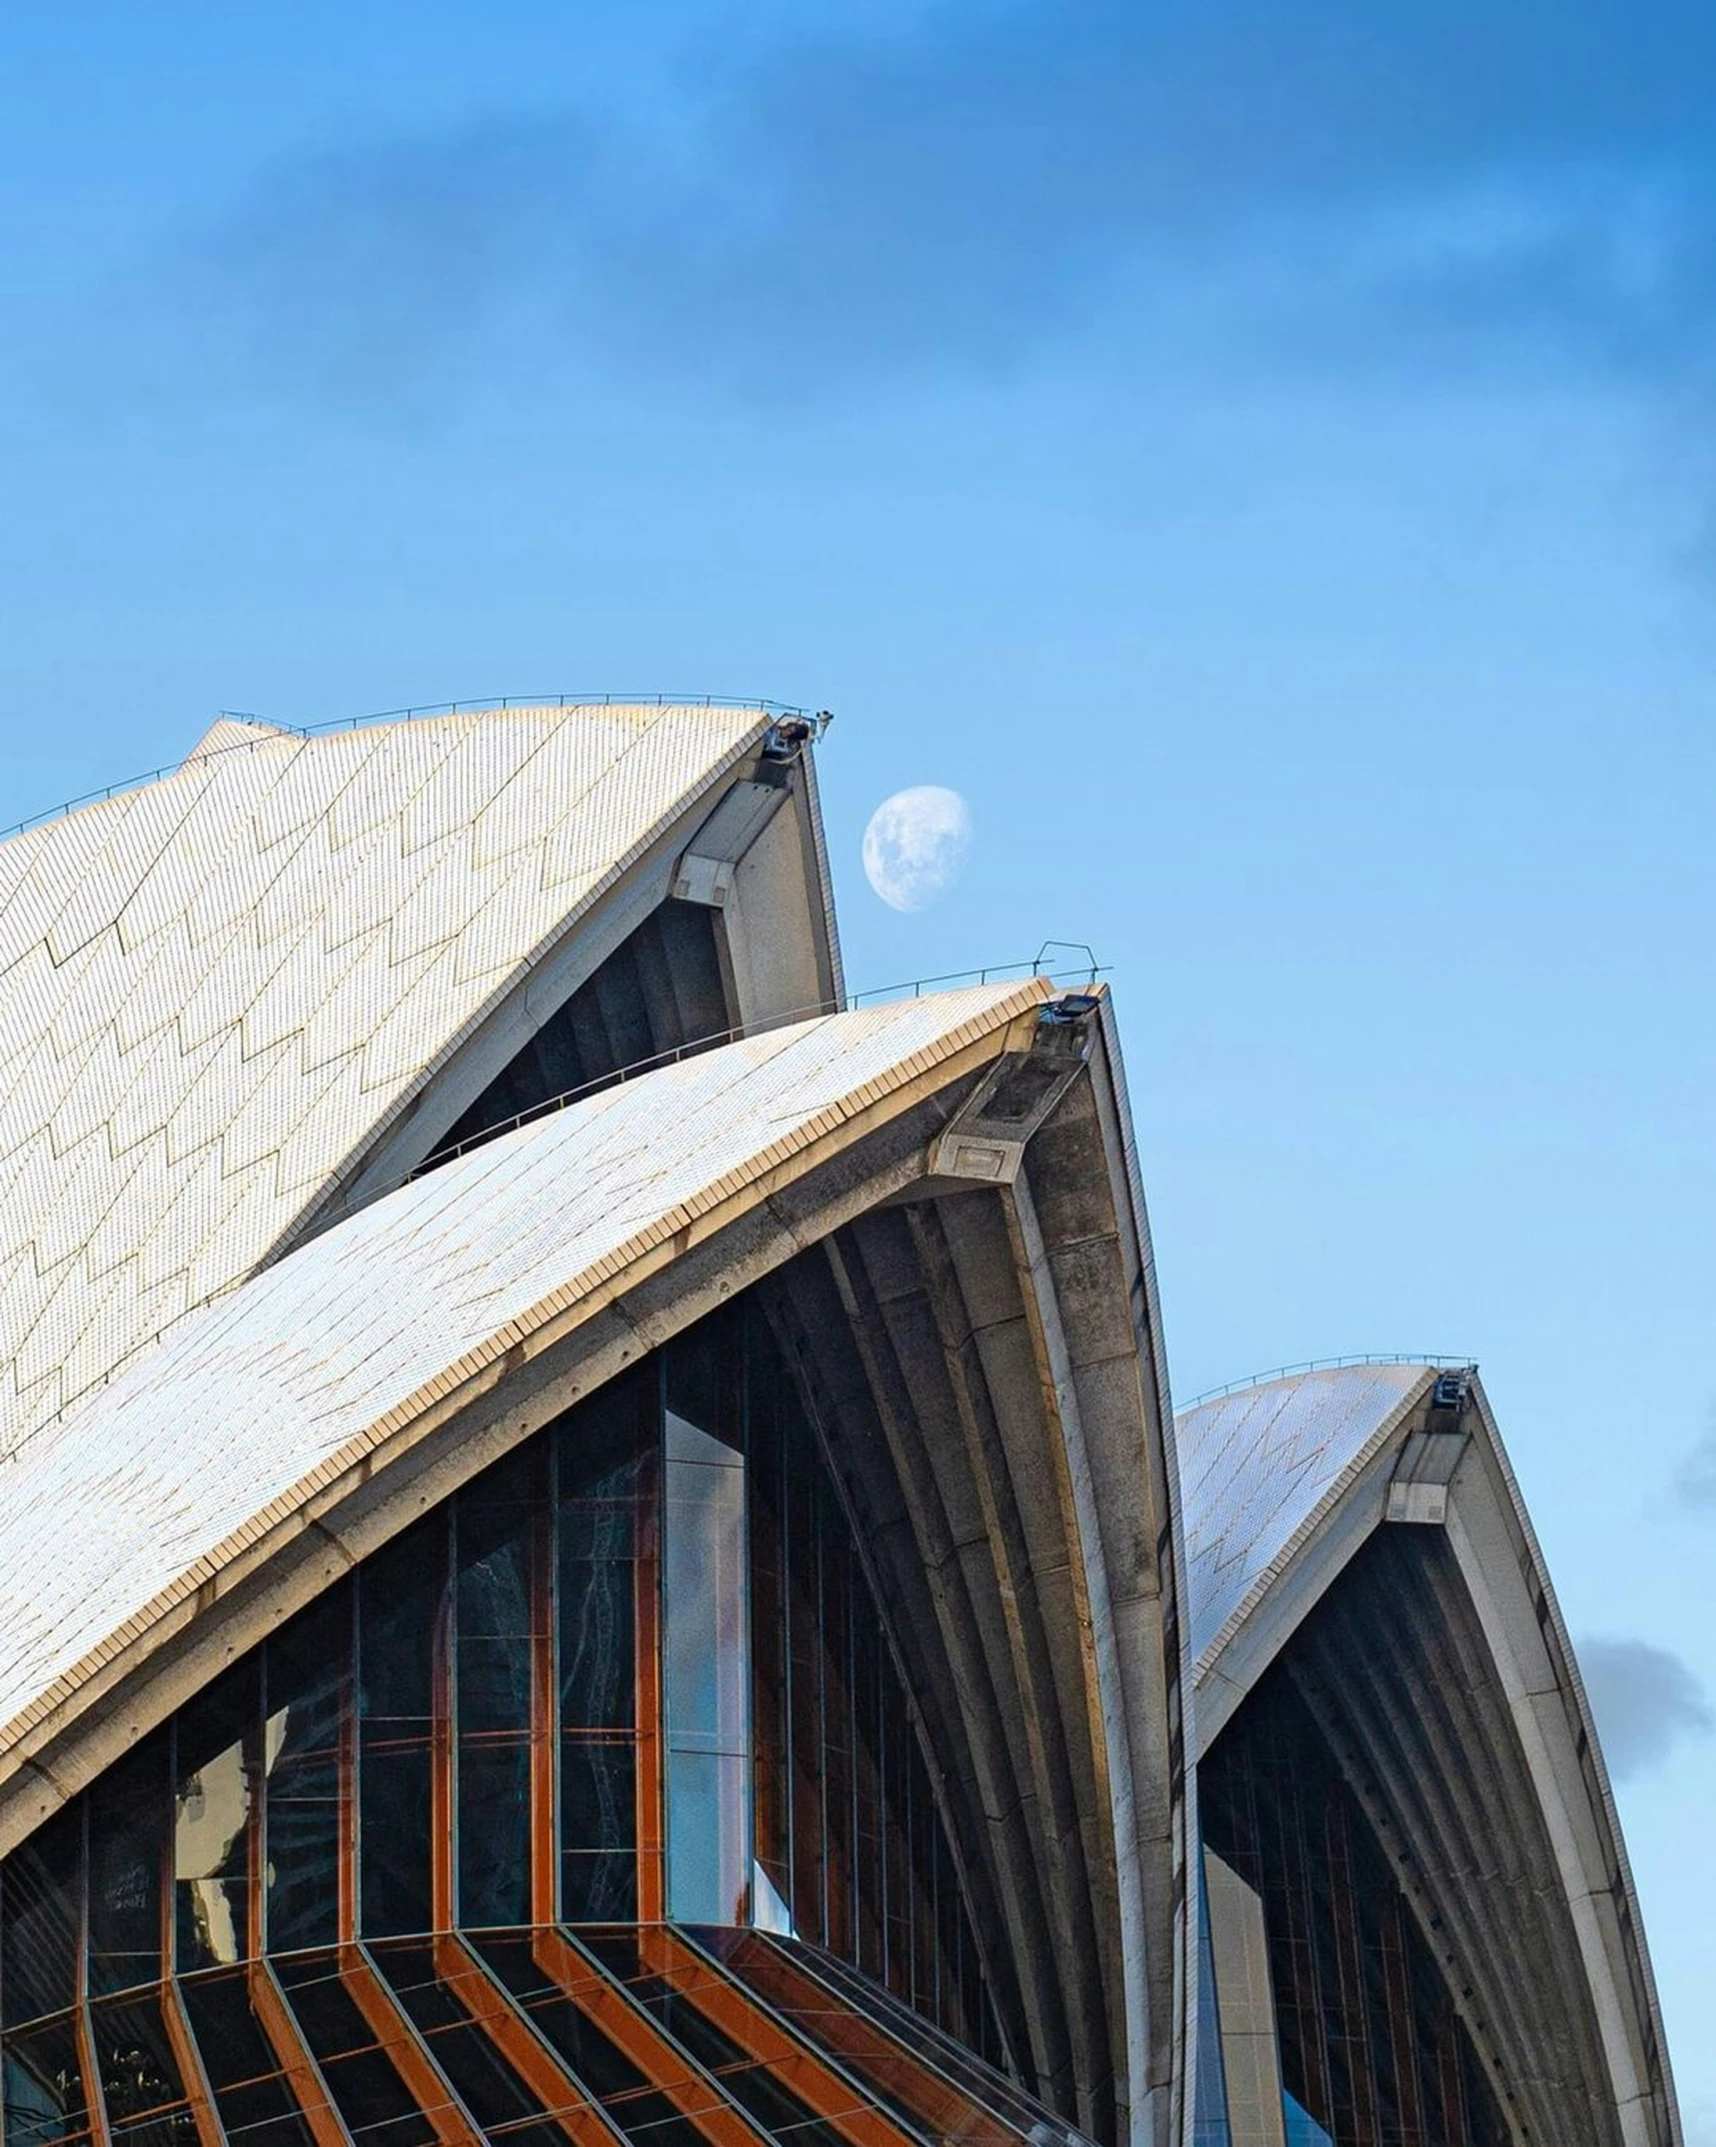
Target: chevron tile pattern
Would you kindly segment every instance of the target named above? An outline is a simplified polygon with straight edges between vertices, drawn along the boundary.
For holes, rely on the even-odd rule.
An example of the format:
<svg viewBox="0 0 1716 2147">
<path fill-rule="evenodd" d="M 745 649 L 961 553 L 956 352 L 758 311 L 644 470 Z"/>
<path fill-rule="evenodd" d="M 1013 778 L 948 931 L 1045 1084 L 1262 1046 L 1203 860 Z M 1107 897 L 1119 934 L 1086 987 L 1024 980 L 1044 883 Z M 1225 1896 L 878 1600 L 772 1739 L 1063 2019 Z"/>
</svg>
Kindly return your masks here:
<svg viewBox="0 0 1716 2147">
<path fill-rule="evenodd" d="M 0 1460 L 188 1311 L 264 1266 L 294 1225 L 541 954 L 594 905 L 623 867 L 748 751 L 766 727 L 756 711 L 652 705 L 525 708 L 428 718 L 313 737 L 223 718 L 175 775 L 0 841 Z"/>
</svg>

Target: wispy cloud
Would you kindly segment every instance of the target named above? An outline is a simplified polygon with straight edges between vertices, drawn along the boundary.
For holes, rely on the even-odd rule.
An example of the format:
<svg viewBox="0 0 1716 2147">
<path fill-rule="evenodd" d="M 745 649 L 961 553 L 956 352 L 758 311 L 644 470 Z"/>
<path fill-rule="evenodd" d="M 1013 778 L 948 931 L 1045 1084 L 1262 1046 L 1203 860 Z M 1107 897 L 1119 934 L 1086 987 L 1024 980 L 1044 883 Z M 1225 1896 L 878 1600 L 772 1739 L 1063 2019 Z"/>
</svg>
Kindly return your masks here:
<svg viewBox="0 0 1716 2147">
<path fill-rule="evenodd" d="M 1716 315 L 1715 11 L 1689 0 L 1660 0 L 1648 10 L 1585 0 L 1547 26 L 1541 8 L 1452 0 L 1397 11 L 1350 0 L 1233 0 L 1201 9 L 1140 8 L 1133 0 L 959 0 L 872 41 L 799 32 L 699 60 L 696 84 L 654 120 L 577 100 L 550 117 L 490 113 L 451 133 L 268 169 L 198 252 L 197 276 L 177 283 L 200 320 L 259 363 L 331 386 L 458 365 L 500 328 L 529 324 L 550 356 L 700 376 L 736 387 L 811 388 L 932 369 L 1007 370 L 1117 308 L 1135 334 L 1231 277 L 1262 289 L 1289 335 L 1349 343 L 1385 318 L 1403 339 L 1536 337 L 1586 359 L 1638 368 L 1683 362 Z"/>
<path fill-rule="evenodd" d="M 1682 1741 L 1707 1735 L 1716 1725 L 1716 1715 L 1701 1685 L 1687 1665 L 1674 1653 L 1637 1639 L 1587 1637 L 1577 1645 L 1579 1662 L 1611 1773 L 1618 1781 L 1637 1776 L 1662 1763 Z"/>
<path fill-rule="evenodd" d="M 1702 1512 L 1716 1514 L 1716 1422 L 1685 1458 L 1676 1474 L 1675 1489 L 1684 1504 Z"/>
</svg>

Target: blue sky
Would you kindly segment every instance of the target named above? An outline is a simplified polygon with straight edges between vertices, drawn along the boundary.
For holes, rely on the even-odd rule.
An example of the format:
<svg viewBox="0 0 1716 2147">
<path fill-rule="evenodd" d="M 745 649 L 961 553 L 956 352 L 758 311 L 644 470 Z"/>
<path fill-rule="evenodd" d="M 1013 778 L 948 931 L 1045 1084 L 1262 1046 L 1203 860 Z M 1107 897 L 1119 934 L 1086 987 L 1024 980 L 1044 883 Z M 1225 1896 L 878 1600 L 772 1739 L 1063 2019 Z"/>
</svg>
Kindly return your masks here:
<svg viewBox="0 0 1716 2147">
<path fill-rule="evenodd" d="M 1593 1644 L 1692 2137 L 1716 2142 L 1715 1954 L 1716 1432 L 1716 994 L 1712 990 L 1716 452 L 1709 353 L 1716 319 L 1716 13 L 1706 5 L 1224 0 L 1171 10 L 1073 0 L 551 3 L 14 5 L 0 23 L 0 822 L 182 754 L 222 705 L 302 722 L 451 697 L 613 688 L 762 694 L 837 710 L 822 762 L 855 987 L 1030 955 L 1050 935 L 1093 942 L 1122 1003 L 1178 1393 L 1326 1352 L 1428 1349 L 1480 1358 L 1576 1632 Z M 978 831 L 964 880 L 936 909 L 900 916 L 868 893 L 856 857 L 870 808 L 916 782 L 962 790 Z"/>
</svg>

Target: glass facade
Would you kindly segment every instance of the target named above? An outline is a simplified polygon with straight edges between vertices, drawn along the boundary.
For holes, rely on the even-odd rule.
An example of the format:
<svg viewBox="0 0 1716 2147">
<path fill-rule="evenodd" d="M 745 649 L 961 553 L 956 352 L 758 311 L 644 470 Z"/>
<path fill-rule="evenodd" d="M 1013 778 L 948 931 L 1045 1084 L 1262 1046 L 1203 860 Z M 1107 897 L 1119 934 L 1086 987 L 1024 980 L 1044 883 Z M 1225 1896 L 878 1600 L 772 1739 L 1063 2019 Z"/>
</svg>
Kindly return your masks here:
<svg viewBox="0 0 1716 2147">
<path fill-rule="evenodd" d="M 1296 2147 L 1508 2147 L 1512 2140 L 1446 1985 L 1361 1806 L 1284 1663 L 1265 1676 L 1199 1766 L 1199 1799 L 1204 1840 L 1262 1899 L 1273 1988 L 1287 2139 Z"/>
<path fill-rule="evenodd" d="M 921 2128 L 943 2106 L 999 2138 L 1015 2130 L 996 2073 L 1004 2053 L 924 1751 L 815 1432 L 763 1320 L 741 1302 L 568 1413 L 412 1527 L 220 1678 L 0 1865 L 0 2037 L 7 2147 L 86 2137 L 332 2139 L 361 2126 L 399 2140 L 450 2136 L 421 2114 L 444 2103 L 469 2115 L 476 2136 L 565 2136 L 571 2103 L 608 2111 L 597 2132 L 709 2137 L 707 2074 L 752 2136 L 788 2127 L 868 2142 Z M 882 2133 L 856 2139 L 853 2094 L 894 2114 Z"/>
</svg>

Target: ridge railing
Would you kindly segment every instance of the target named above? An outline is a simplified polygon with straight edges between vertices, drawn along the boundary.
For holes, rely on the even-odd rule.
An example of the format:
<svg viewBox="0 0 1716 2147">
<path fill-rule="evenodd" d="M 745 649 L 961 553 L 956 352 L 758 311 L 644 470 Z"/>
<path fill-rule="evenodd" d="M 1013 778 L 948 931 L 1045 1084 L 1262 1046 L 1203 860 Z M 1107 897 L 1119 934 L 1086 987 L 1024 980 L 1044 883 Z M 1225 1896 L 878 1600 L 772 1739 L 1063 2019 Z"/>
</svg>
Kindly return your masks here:
<svg viewBox="0 0 1716 2147">
<path fill-rule="evenodd" d="M 455 1143 L 434 1149 L 409 1175 L 412 1180 L 478 1147 L 623 1082 L 717 1048 L 806 1021 L 880 1005 L 908 1002 L 937 991 L 1040 980 L 1060 987 L 1093 990 L 1108 971 L 1095 964 L 1068 969 L 1044 967 L 1040 954 L 1036 961 L 994 965 L 873 988 L 773 1015 L 749 1024 L 739 1023 L 698 1036 L 592 1078 Z"/>
<path fill-rule="evenodd" d="M 1360 1353 L 1290 1363 L 1218 1386 L 1175 1406 L 1176 1417 L 1211 1402 L 1285 1378 L 1318 1371 L 1374 1366 L 1407 1366 L 1452 1370 L 1477 1370 L 1476 1360 L 1468 1356 L 1447 1356 L 1419 1353 Z"/>
</svg>

